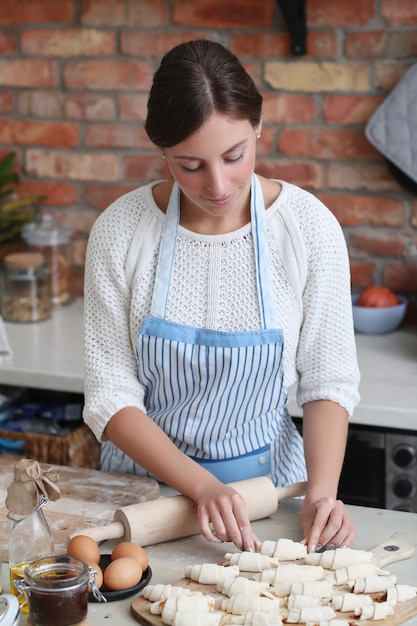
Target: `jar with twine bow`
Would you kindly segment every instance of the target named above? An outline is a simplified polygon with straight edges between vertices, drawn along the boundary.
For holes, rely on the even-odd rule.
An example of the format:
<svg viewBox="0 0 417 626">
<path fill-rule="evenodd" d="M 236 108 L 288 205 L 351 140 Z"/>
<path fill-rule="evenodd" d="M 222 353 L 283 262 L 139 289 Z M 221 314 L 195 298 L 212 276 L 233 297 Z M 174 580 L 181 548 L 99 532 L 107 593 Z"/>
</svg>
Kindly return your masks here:
<svg viewBox="0 0 417 626">
<path fill-rule="evenodd" d="M 22 459 L 15 465 L 13 481 L 7 490 L 6 505 L 9 512 L 7 517 L 13 521 L 9 536 L 8 548 L 10 575 L 10 592 L 18 598 L 23 613 L 28 613 L 26 598 L 18 589 L 19 583 L 24 577 L 25 568 L 34 561 L 43 557 L 53 555 L 55 550 L 53 537 L 49 526 L 42 510 L 49 500 L 56 501 L 60 496 L 60 491 L 57 483 L 59 476 L 59 469 L 53 467 L 43 470 L 38 462 L 30 459 Z"/>
</svg>

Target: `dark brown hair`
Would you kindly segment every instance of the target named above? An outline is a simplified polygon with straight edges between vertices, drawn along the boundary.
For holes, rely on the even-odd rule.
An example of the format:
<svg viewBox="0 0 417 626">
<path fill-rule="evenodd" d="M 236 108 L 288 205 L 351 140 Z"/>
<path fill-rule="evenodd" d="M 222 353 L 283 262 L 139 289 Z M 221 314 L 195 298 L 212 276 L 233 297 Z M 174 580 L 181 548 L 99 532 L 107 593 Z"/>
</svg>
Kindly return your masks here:
<svg viewBox="0 0 417 626">
<path fill-rule="evenodd" d="M 255 129 L 261 120 L 262 97 L 251 78 L 235 55 L 219 43 L 206 40 L 196 40 L 180 44 L 165 54 L 154 76 L 148 100 L 148 111 L 145 127 L 146 132 L 155 145 L 162 148 L 174 146 L 198 130 L 213 113 L 222 113 L 238 120 L 248 120 Z"/>
</svg>

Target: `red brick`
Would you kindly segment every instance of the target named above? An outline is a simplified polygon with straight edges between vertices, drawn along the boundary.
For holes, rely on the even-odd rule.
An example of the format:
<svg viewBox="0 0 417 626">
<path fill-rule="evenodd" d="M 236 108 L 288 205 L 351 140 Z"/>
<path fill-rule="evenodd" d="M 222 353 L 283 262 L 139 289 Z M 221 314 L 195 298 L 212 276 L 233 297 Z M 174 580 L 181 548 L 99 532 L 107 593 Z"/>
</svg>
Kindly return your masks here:
<svg viewBox="0 0 417 626">
<path fill-rule="evenodd" d="M 414 201 L 412 205 L 412 209 L 411 224 L 415 227 L 417 228 L 417 201 Z"/>
<path fill-rule="evenodd" d="M 374 284 L 374 274 L 376 267 L 375 263 L 371 263 L 351 260 L 350 266 L 351 276 L 352 290 L 355 291 L 355 287 L 359 289 L 360 288 L 364 288 L 370 286 Z"/>
<path fill-rule="evenodd" d="M 230 39 L 231 43 L 230 48 L 239 58 L 248 56 L 251 57 L 265 59 L 291 55 L 291 40 L 288 33 L 266 32 L 266 33 L 242 34 L 232 35 Z M 308 33 L 307 42 L 307 56 L 334 57 L 337 52 L 337 41 L 334 33 L 322 32 Z"/>
<path fill-rule="evenodd" d="M 165 0 L 152 0 L 151 7 L 148 0 L 104 0 L 80 0 L 81 10 L 80 12 L 82 24 L 86 24 L 100 26 L 139 26 L 143 28 L 160 27 L 167 23 L 168 15 L 168 8 Z"/>
<path fill-rule="evenodd" d="M 105 184 L 100 185 L 96 184 L 85 184 L 82 199 L 85 204 L 99 211 L 103 211 L 115 200 L 126 193 L 134 189 L 138 185 L 132 185 L 128 186 L 119 184 L 115 184 L 111 185 Z"/>
<path fill-rule="evenodd" d="M 9 25 L 63 23 L 71 22 L 74 18 L 74 4 L 73 0 L 20 0 L 17 3 L 16 0 L 2 0 L 0 4 L 0 24 Z"/>
<path fill-rule="evenodd" d="M 21 179 L 22 180 L 19 186 L 19 196 L 24 197 L 35 195 L 42 195 L 46 197 L 42 202 L 42 204 L 54 206 L 69 206 L 77 203 L 77 191 L 75 186 L 71 183 L 42 181 L 30 181 Z"/>
<path fill-rule="evenodd" d="M 402 0 L 399 2 L 396 0 L 382 0 L 381 11 L 382 16 L 384 17 L 388 24 L 397 25 L 408 25 L 417 23 L 417 3 L 413 0 Z"/>
<path fill-rule="evenodd" d="M 331 94 L 323 98 L 322 110 L 324 121 L 330 124 L 366 124 L 372 115 L 385 98 L 384 96 L 362 95 L 336 94 Z"/>
<path fill-rule="evenodd" d="M 109 124 L 105 125 L 101 124 L 94 124 L 86 128 L 84 138 L 84 143 L 87 147 L 112 148 L 152 149 L 153 146 L 148 137 L 144 129 L 137 125 L 127 124 Z"/>
<path fill-rule="evenodd" d="M 306 95 L 280 94 L 268 92 L 263 94 L 263 120 L 267 122 L 278 123 L 295 123 L 306 124 L 317 118 L 317 107 L 313 98 Z"/>
<path fill-rule="evenodd" d="M 173 0 L 172 11 L 172 21 L 174 25 L 221 29 L 228 28 L 256 28 L 272 26 L 274 22 L 274 3 L 267 0 L 230 0 L 226 2 L 222 0 L 200 0 L 194 3 L 187 0 Z"/>
<path fill-rule="evenodd" d="M 123 93 L 119 95 L 119 100 L 120 120 L 130 121 L 128 120 L 144 122 L 147 115 L 147 109 L 148 93 Z"/>
<path fill-rule="evenodd" d="M 73 239 L 79 241 L 86 240 L 97 217 L 97 212 L 88 209 L 86 210 L 81 210 L 79 206 L 77 207 L 69 207 L 66 209 L 61 209 L 59 213 L 61 221 L 70 225 L 73 232 Z M 84 250 L 84 245 L 82 244 L 79 249 Z"/>
<path fill-rule="evenodd" d="M 362 130 L 360 131 L 352 129 L 330 129 L 325 127 L 319 128 L 311 129 L 283 129 L 279 138 L 279 150 L 284 154 L 291 156 L 308 156 L 320 159 L 332 159 L 336 158 L 347 159 L 362 159 L 376 156 L 378 154 L 376 150 L 367 140 Z"/>
<path fill-rule="evenodd" d="M 275 139 L 276 130 L 274 126 L 269 127 L 264 124 L 262 128 L 261 136 L 257 143 L 257 154 L 265 156 L 273 153 L 274 152 L 276 140 Z"/>
<path fill-rule="evenodd" d="M 66 29 L 60 29 L 49 29 L 27 30 L 22 33 L 21 38 L 22 52 L 28 55 L 43 56 L 66 57 L 71 57 L 83 55 L 92 57 L 99 56 L 112 56 L 116 54 L 116 33 L 102 31 L 91 29 L 72 28 Z"/>
<path fill-rule="evenodd" d="M 0 120 L 0 142 L 21 145 L 26 145 L 35 144 L 53 147 L 73 147 L 77 145 L 79 140 L 79 129 L 77 124 L 62 122 L 43 122 L 19 120 L 7 119 L 9 120 Z"/>
<path fill-rule="evenodd" d="M 389 263 L 385 266 L 383 275 L 384 277 L 384 283 L 396 292 L 404 293 L 405 292 L 411 292 L 412 294 L 417 292 L 417 272 L 415 268 L 408 267 L 408 266 L 401 262 L 399 263 Z"/>
<path fill-rule="evenodd" d="M 12 91 L 8 90 L 2 90 L 0 93 L 0 114 L 9 114 L 13 112 L 14 106 L 14 99 Z"/>
<path fill-rule="evenodd" d="M 91 180 L 115 181 L 119 179 L 119 173 L 117 159 L 115 155 L 102 152 L 98 153 L 77 153 L 73 151 L 52 151 L 36 149 L 29 149 L 26 153 L 26 170 L 29 175 L 41 178 L 49 178 L 65 180 Z"/>
<path fill-rule="evenodd" d="M 156 59 L 159 61 L 166 52 L 175 46 L 186 41 L 200 38 L 202 35 L 200 31 L 150 32 L 139 31 L 126 31 L 121 34 L 121 49 L 122 53 L 128 56 L 140 57 L 146 59 Z"/>
<path fill-rule="evenodd" d="M 150 182 L 157 179 L 166 178 L 166 167 L 163 159 L 158 156 L 126 156 L 123 160 L 123 178 L 127 181 L 134 181 L 136 186 L 139 186 Z"/>
<path fill-rule="evenodd" d="M 43 90 L 41 91 L 32 90 L 19 93 L 19 97 L 18 104 L 20 113 L 27 116 L 45 118 L 64 118 L 80 120 L 109 121 L 116 119 L 116 106 L 113 95 L 107 94 L 92 93 L 84 92 L 80 93 L 76 92 L 49 91 Z"/>
<path fill-rule="evenodd" d="M 387 167 L 383 162 L 379 163 L 343 163 L 331 162 L 328 166 L 327 186 L 331 189 L 342 189 L 355 191 L 361 189 L 375 192 L 390 191 L 402 191 L 400 185 L 394 180 Z"/>
<path fill-rule="evenodd" d="M 319 163 L 315 162 L 287 161 L 280 159 L 272 160 L 262 159 L 258 159 L 256 167 L 256 172 L 268 178 L 284 180 L 300 186 L 304 188 L 319 189 L 323 186 L 323 168 Z"/>
<path fill-rule="evenodd" d="M 364 59 L 374 59 L 378 58 L 397 59 L 407 59 L 417 54 L 417 31 L 405 31 L 390 32 L 384 31 L 370 31 L 365 32 L 346 34 L 345 53 L 347 58 Z"/>
<path fill-rule="evenodd" d="M 3 55 L 14 53 L 17 51 L 17 37 L 15 32 L 8 31 L 4 30 L 5 31 L 0 31 L 0 54 Z"/>
<path fill-rule="evenodd" d="M 335 3 L 334 0 L 308 0 L 307 14 L 308 26 L 314 26 L 337 27 L 346 28 L 350 26 L 360 26 L 365 25 L 374 18 L 376 13 L 375 6 L 375 0 L 339 0 Z"/>
<path fill-rule="evenodd" d="M 404 227 L 406 224 L 406 210 L 403 202 L 391 198 L 349 194 L 336 195 L 332 194 L 320 193 L 319 196 L 321 200 L 334 214 L 342 226 L 357 226 L 361 225 L 384 226 L 392 228 Z"/>
<path fill-rule="evenodd" d="M 353 255 L 365 253 L 372 257 L 396 257 L 401 258 L 403 248 L 403 244 L 400 235 L 387 233 L 384 231 L 375 229 L 371 230 L 362 229 L 361 231 L 350 232 L 349 239 L 350 250 Z"/>
<path fill-rule="evenodd" d="M 117 89 L 124 90 L 134 89 L 145 90 L 149 89 L 152 83 L 153 69 L 151 65 L 145 62 L 127 61 L 68 61 L 65 66 L 63 76 L 64 83 L 66 87 L 71 89 L 108 90 L 113 90 Z"/>
<path fill-rule="evenodd" d="M 44 87 L 51 87 L 57 85 L 58 81 L 58 75 L 56 63 L 49 60 L 25 59 L 12 59 L 8 60 L 0 60 L 0 85 L 19 87 L 33 87 L 37 88 Z"/>
</svg>

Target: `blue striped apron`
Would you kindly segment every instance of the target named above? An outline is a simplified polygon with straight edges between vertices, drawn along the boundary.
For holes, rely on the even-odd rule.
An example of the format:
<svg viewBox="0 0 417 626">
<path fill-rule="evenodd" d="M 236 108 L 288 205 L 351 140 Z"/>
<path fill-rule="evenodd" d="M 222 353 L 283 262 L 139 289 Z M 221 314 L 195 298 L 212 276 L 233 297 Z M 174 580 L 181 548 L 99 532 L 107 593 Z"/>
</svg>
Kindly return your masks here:
<svg viewBox="0 0 417 626">
<path fill-rule="evenodd" d="M 179 222 L 180 192 L 178 186 L 174 184 L 167 210 L 161 244 L 150 316 L 146 317 L 141 328 L 136 347 L 139 380 L 145 389 L 145 404 L 148 415 L 164 430 L 179 449 L 205 467 L 225 483 L 268 474 L 277 486 L 305 479 L 305 465 L 302 440 L 286 410 L 287 392 L 284 386 L 283 365 L 283 330 L 278 328 L 273 298 L 265 210 L 261 185 L 254 174 L 251 193 L 251 218 L 259 304 L 262 326 L 260 330 L 229 332 L 193 327 L 166 320 L 166 311 Z M 146 472 L 112 443 L 107 441 L 102 445 L 101 469 L 141 474 Z"/>
</svg>

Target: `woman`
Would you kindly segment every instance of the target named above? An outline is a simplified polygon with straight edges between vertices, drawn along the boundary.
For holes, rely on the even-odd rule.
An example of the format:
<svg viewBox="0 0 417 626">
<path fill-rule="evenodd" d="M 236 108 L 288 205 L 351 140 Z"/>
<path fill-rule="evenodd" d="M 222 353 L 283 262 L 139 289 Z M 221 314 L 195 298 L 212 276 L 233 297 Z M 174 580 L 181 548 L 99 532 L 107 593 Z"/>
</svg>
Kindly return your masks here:
<svg viewBox="0 0 417 626">
<path fill-rule="evenodd" d="M 172 178 L 143 186 L 117 200 L 95 222 L 88 244 L 85 285 L 85 337 L 86 349 L 85 420 L 102 443 L 102 470 L 151 474 L 196 501 L 201 533 L 210 541 L 232 541 L 239 549 L 254 550 L 256 538 L 250 525 L 243 499 L 227 482 L 268 474 L 278 486 L 308 478 L 301 523 L 308 549 L 350 545 L 355 535 L 354 523 L 336 493 L 343 460 L 349 416 L 358 400 L 358 374 L 352 321 L 348 256 L 341 229 L 330 212 L 310 194 L 283 181 L 269 180 L 254 174 L 256 143 L 260 136 L 262 98 L 237 58 L 220 44 L 201 40 L 181 44 L 166 54 L 155 75 L 148 102 L 147 133 L 168 165 Z M 303 407 L 303 442 L 286 410 L 287 390 L 298 381 L 298 401 Z"/>
</svg>

